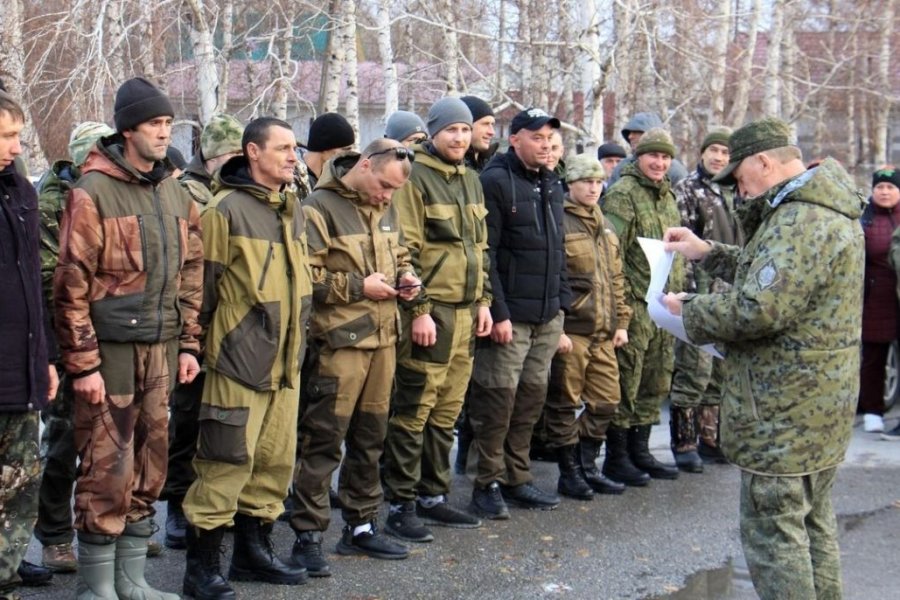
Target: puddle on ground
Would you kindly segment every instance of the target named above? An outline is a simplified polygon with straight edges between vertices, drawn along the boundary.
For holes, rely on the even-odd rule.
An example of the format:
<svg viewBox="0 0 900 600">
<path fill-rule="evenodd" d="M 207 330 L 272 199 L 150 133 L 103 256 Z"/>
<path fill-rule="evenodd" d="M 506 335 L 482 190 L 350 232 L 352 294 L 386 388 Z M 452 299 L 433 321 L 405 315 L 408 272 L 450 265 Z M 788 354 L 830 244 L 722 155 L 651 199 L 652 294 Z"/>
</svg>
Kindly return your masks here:
<svg viewBox="0 0 900 600">
<path fill-rule="evenodd" d="M 730 560 L 722 567 L 696 572 L 685 580 L 683 587 L 670 593 L 645 597 L 641 600 L 747 600 L 757 597 L 754 591 L 746 565 L 742 559 L 738 561 Z"/>
</svg>

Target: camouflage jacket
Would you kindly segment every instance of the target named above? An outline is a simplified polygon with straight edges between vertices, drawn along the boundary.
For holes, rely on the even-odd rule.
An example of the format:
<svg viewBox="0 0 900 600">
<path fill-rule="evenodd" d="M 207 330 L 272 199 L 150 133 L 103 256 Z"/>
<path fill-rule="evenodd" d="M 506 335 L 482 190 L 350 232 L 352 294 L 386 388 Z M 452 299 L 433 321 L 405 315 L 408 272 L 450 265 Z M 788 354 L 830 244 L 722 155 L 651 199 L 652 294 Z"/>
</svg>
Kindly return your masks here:
<svg viewBox="0 0 900 600">
<path fill-rule="evenodd" d="M 416 271 L 421 273 L 427 294 L 422 294 L 413 302 L 412 311 L 417 316 L 431 311 L 431 300 L 452 304 L 478 304 L 489 307 L 491 301 L 486 216 L 482 188 L 477 174 L 466 166 L 447 164 L 422 145 L 418 144 L 409 182 L 395 193 L 392 200 L 400 219 L 400 225 Z"/>
<path fill-rule="evenodd" d="M 59 261 L 54 276 L 55 324 L 65 369 L 72 375 L 86 375 L 98 370 L 101 362 L 99 342 L 157 343 L 179 338 L 181 351 L 199 352 L 199 332 L 198 316 L 202 295 L 203 254 L 199 213 L 182 186 L 170 176 L 172 165 L 166 160 L 157 162 L 152 173 L 143 175 L 123 158 L 123 147 L 117 135 L 102 139 L 91 150 L 82 170 L 82 175 L 68 195 L 61 228 Z"/>
<path fill-rule="evenodd" d="M 590 336 L 596 334 L 602 334 L 611 339 L 616 329 L 627 329 L 633 312 L 625 300 L 622 260 L 619 242 L 612 225 L 603 215 L 599 206 L 588 207 L 566 198 L 564 206 L 563 230 L 568 276 L 573 298 L 569 313 L 565 316 L 564 329 L 566 333 Z"/>
<path fill-rule="evenodd" d="M 626 301 L 633 306 L 635 302 L 644 302 L 650 279 L 650 267 L 637 239 L 639 237 L 662 239 L 665 230 L 670 227 L 679 226 L 681 221 L 673 194 L 667 177 L 657 184 L 645 176 L 634 164 L 629 164 L 622 170 L 622 178 L 605 192 L 603 210 L 609 221 L 613 224 L 620 239 L 624 262 Z M 683 271 L 682 260 L 676 256 L 669 278 L 667 291 L 677 292 L 683 289 Z"/>
<path fill-rule="evenodd" d="M 721 415 L 721 445 L 728 459 L 742 469 L 768 475 L 802 475 L 837 466 L 843 459 L 849 442 L 858 395 L 864 258 L 864 236 L 858 220 L 864 204 L 848 174 L 832 158 L 740 206 L 739 216 L 749 241 L 744 249 L 716 244 L 701 264 L 714 275 L 734 274 L 734 287 L 728 293 L 689 296 L 682 309 L 687 333 L 695 343 L 717 342 L 726 352 Z"/>
<path fill-rule="evenodd" d="M 397 343 L 399 315 L 396 298 L 379 301 L 368 299 L 363 293 L 364 278 L 373 273 L 382 273 L 389 285 L 394 285 L 405 272 L 414 272 L 409 253 L 403 242 L 397 210 L 390 202 L 376 206 L 361 200 L 358 193 L 346 187 L 340 179 L 360 157 L 358 153 L 350 153 L 327 162 L 314 192 L 302 202 L 306 214 L 310 265 L 312 270 L 314 310 L 310 326 L 310 335 L 332 349 L 348 347 L 371 349 L 393 346 Z"/>
<path fill-rule="evenodd" d="M 213 176 L 206 169 L 199 150 L 178 179 L 185 187 L 193 199 L 198 205 L 198 210 L 202 213 L 213 197 L 211 190 L 213 182 Z"/>
<path fill-rule="evenodd" d="M 734 193 L 731 187 L 712 182 L 710 174 L 704 170 L 701 165 L 693 173 L 676 184 L 673 189 L 683 225 L 703 239 L 720 242 L 727 245 L 743 246 L 743 234 L 735 216 Z M 727 291 L 730 286 L 721 279 L 710 280 L 709 276 L 689 260 L 685 266 L 685 290 L 704 293 L 711 291 L 720 292 Z"/>
<path fill-rule="evenodd" d="M 80 175 L 78 170 L 71 161 L 61 160 L 54 163 L 40 181 L 38 186 L 40 221 L 40 249 L 42 288 L 49 311 L 53 315 L 53 278 L 59 253 L 59 226 L 65 206 L 65 198 Z"/>
<path fill-rule="evenodd" d="M 305 350 L 305 329 L 311 303 L 311 282 L 306 250 L 305 221 L 297 199 L 292 191 L 276 192 L 258 185 L 251 177 L 244 156 L 232 157 L 216 174 L 213 187 L 214 198 L 202 215 L 205 262 L 201 322 L 206 327 L 205 366 L 258 392 L 286 388 L 299 389 L 300 366 Z"/>
</svg>

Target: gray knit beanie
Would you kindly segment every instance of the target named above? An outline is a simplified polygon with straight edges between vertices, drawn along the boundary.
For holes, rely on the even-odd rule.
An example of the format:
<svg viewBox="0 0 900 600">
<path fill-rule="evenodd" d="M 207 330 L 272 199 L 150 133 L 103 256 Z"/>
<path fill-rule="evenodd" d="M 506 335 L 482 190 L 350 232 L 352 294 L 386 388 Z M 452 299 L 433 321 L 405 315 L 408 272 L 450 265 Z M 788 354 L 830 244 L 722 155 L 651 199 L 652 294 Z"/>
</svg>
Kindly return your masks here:
<svg viewBox="0 0 900 600">
<path fill-rule="evenodd" d="M 470 126 L 473 124 L 472 114 L 468 107 L 463 101 L 458 98 L 452 97 L 444 97 L 433 104 L 428 113 L 427 122 L 429 136 L 433 137 L 442 130 L 450 125 L 457 123 L 464 123 Z"/>
<path fill-rule="evenodd" d="M 399 110 L 391 114 L 387 120 L 384 137 L 402 142 L 407 138 L 417 133 L 426 133 L 426 126 L 422 119 L 417 115 L 411 112 Z"/>
</svg>

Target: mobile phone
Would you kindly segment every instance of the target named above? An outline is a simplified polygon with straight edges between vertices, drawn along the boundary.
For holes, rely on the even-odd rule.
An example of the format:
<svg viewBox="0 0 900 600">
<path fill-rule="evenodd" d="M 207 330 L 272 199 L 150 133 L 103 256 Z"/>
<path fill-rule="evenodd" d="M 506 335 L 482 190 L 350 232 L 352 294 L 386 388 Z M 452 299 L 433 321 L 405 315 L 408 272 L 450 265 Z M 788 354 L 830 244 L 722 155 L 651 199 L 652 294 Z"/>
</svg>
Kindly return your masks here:
<svg viewBox="0 0 900 600">
<path fill-rule="evenodd" d="M 411 289 L 421 287 L 421 284 L 413 284 L 409 285 L 398 285 L 394 286 L 395 291 L 396 290 Z"/>
</svg>

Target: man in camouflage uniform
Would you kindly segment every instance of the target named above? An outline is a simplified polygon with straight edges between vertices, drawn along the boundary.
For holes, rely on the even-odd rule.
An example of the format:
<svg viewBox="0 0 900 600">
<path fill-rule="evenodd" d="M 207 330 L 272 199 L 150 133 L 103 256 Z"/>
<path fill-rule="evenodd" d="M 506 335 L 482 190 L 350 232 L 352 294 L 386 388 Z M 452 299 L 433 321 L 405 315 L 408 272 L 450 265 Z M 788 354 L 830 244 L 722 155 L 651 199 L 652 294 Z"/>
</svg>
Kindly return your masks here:
<svg viewBox="0 0 900 600">
<path fill-rule="evenodd" d="M 491 327 L 487 236 L 482 188 L 476 173 L 462 164 L 470 144 L 472 119 L 468 106 L 458 98 L 442 98 L 431 107 L 428 114 L 429 141 L 414 147 L 416 154 L 409 182 L 393 196 L 403 234 L 416 270 L 422 273 L 428 289 L 401 311 L 402 332 L 398 346 L 398 362 L 385 447 L 384 483 L 391 503 L 385 531 L 408 541 L 430 541 L 433 537 L 426 524 L 458 528 L 478 528 L 481 521 L 450 506 L 446 497 L 450 490 L 450 454 L 453 442 L 453 427 L 461 409 L 472 368 L 474 339 L 488 335 Z"/>
<path fill-rule="evenodd" d="M 200 319 L 206 328 L 204 358 L 207 371 L 199 415 L 199 442 L 194 462 L 197 477 L 185 496 L 183 508 L 190 525 L 187 529 L 187 566 L 182 587 L 185 594 L 200 598 L 234 598 L 234 592 L 219 572 L 219 554 L 225 529 L 234 524 L 234 542 L 229 579 L 291 585 L 307 581 L 306 570 L 281 561 L 274 552 L 270 536 L 291 479 L 296 438 L 300 362 L 305 346 L 305 326 L 310 304 L 311 286 L 303 215 L 292 189 L 296 142 L 289 123 L 265 116 L 250 122 L 242 135 L 243 155 L 231 158 L 215 173 L 214 198 L 202 215 L 205 254 L 203 307 Z"/>
<path fill-rule="evenodd" d="M 621 494 L 626 486 L 601 475 L 596 463 L 606 432 L 620 401 L 619 373 L 615 352 L 628 342 L 628 328 L 632 310 L 625 301 L 625 286 L 619 242 L 612 225 L 604 216 L 598 204 L 606 175 L 600 162 L 587 154 L 570 157 L 567 172 L 569 191 L 565 199 L 563 224 L 568 275 L 573 297 L 571 309 L 565 318 L 557 353 L 551 365 L 549 386 L 543 416 L 546 446 L 555 453 L 560 473 L 557 490 L 560 494 L 589 501 L 594 493 Z"/>
<path fill-rule="evenodd" d="M 663 123 L 659 115 L 654 112 L 638 112 L 633 115 L 625 125 L 621 131 L 622 138 L 627 142 L 633 153 L 618 163 L 613 170 L 608 182 L 608 187 L 617 182 L 622 175 L 624 167 L 635 162 L 637 157 L 636 149 L 643 135 L 650 130 L 663 127 Z M 680 161 L 673 157 L 667 175 L 672 186 L 688 175 L 688 171 Z"/>
<path fill-rule="evenodd" d="M 29 181 L 19 174 L 14 163 L 21 153 L 20 134 L 25 122 L 24 110 L 9 96 L 0 90 L 0 279 L 5 287 L 0 297 L 0 469 L 0 599 L 19 598 L 14 592 L 37 514 L 40 467 L 38 448 L 38 410 L 43 409 L 56 394 L 58 382 L 56 368 L 48 351 L 54 349 L 41 294 L 41 278 L 38 239 L 39 228 L 37 196 Z"/>
<path fill-rule="evenodd" d="M 40 414 L 44 425 L 41 437 L 41 452 L 43 467 L 39 497 L 38 518 L 33 535 L 42 543 L 42 565 L 57 572 L 70 572 L 76 570 L 77 562 L 72 546 L 73 539 L 71 498 L 76 476 L 77 455 L 73 435 L 72 413 L 74 396 L 70 380 L 62 373 L 58 397 Z M 59 252 L 59 225 L 65 205 L 65 197 L 80 175 L 80 170 L 91 148 L 99 138 L 114 134 L 114 130 L 103 123 L 86 122 L 79 125 L 72 131 L 68 148 L 71 160 L 60 160 L 55 162 L 41 180 L 38 186 L 41 223 L 40 236 L 41 270 L 44 299 L 53 314 L 52 282 Z"/>
<path fill-rule="evenodd" d="M 679 251 L 712 275 L 733 278 L 733 289 L 722 294 L 669 295 L 664 299 L 672 314 L 682 314 L 687 335 L 696 343 L 718 343 L 726 355 L 721 417 L 721 445 L 726 458 L 741 469 L 740 529 L 744 552 L 755 589 L 762 600 L 842 598 L 842 589 L 836 520 L 830 496 L 836 473 L 848 447 L 858 395 L 865 239 L 859 222 L 864 203 L 849 175 L 831 158 L 808 172 L 785 122 L 767 117 L 736 130 L 730 140 L 730 163 L 713 181 L 737 185 L 744 200 L 738 212 L 747 240 L 745 249 L 702 240 L 685 227 L 666 232 L 667 249 Z"/>
<path fill-rule="evenodd" d="M 167 479 L 161 497 L 167 500 L 167 512 L 165 542 L 166 546 L 177 549 L 184 548 L 187 523 L 182 507 L 184 497 L 195 478 L 192 462 L 195 455 L 199 430 L 199 415 L 205 375 L 202 371 L 191 383 L 177 386 L 170 399 L 169 441 Z M 199 149 L 179 179 L 186 187 L 202 213 L 213 198 L 211 189 L 215 172 L 231 158 L 241 154 L 241 140 L 244 127 L 235 117 L 225 114 L 213 115 L 201 133 Z"/>
<path fill-rule="evenodd" d="M 75 492 L 75 527 L 78 531 L 78 597 L 177 598 L 150 588 L 144 578 L 147 542 L 153 532 L 154 504 L 165 482 L 167 446 L 167 403 L 175 382 L 190 383 L 200 370 L 197 362 L 203 259 L 199 214 L 187 191 L 175 180 L 165 152 L 170 142 L 174 111 L 168 97 L 144 78 L 134 78 L 120 85 L 115 102 L 116 135 L 101 139 L 91 150 L 82 170 L 82 175 L 67 197 L 61 230 L 59 259 L 54 278 L 55 322 L 66 372 L 73 382 L 75 441 L 81 461 Z"/>
<path fill-rule="evenodd" d="M 302 448 L 294 482 L 294 502 L 290 523 L 297 536 L 291 558 L 315 577 L 331 575 L 322 550 L 322 537 L 330 522 L 328 492 L 331 476 L 340 463 L 342 442 L 346 449 L 338 489 L 345 526 L 336 550 L 341 554 L 363 554 L 382 559 L 405 559 L 409 550 L 380 532 L 375 521 L 383 498 L 378 462 L 384 448 L 391 388 L 396 363 L 397 323 L 397 298 L 409 301 L 419 294 L 421 285 L 402 240 L 397 210 L 390 203 L 393 193 L 407 182 L 412 153 L 397 141 L 383 138 L 371 142 L 360 155 L 352 152 L 328 162 L 315 191 L 304 201 L 313 284 L 313 311 L 309 333 L 316 347 L 317 360 L 308 387 L 307 404 L 300 418 Z"/>
<path fill-rule="evenodd" d="M 671 446 L 677 466 L 687 472 L 703 472 L 703 460 L 718 461 L 723 460 L 718 445 L 718 425 L 723 363 L 694 345 L 677 340 L 675 348 L 675 367 L 670 395 L 671 403 Z M 731 130 L 727 128 L 715 128 L 702 141 L 700 161 L 695 172 L 677 184 L 674 189 L 683 226 L 688 228 L 703 239 L 739 246 L 743 246 L 743 237 L 735 215 L 733 187 L 711 181 L 713 177 L 727 165 L 729 159 L 728 142 Z M 712 278 L 699 267 L 688 262 L 685 271 L 685 290 L 698 293 L 726 292 L 731 285 L 719 278 Z"/>
<path fill-rule="evenodd" d="M 649 478 L 674 479 L 679 475 L 676 466 L 659 462 L 650 452 L 648 445 L 652 425 L 659 422 L 660 406 L 669 391 L 673 366 L 674 337 L 651 322 L 645 299 L 650 278 L 650 267 L 638 241 L 638 237 L 661 239 L 667 228 L 679 225 L 681 221 L 667 174 L 676 150 L 669 135 L 664 129 L 652 129 L 643 134 L 635 149 L 636 161 L 625 163 L 621 178 L 605 194 L 604 212 L 615 228 L 620 240 L 624 258 L 626 300 L 634 312 L 628 328 L 629 344 L 616 349 L 620 375 L 621 405 L 607 432 L 607 455 L 602 472 L 612 479 L 633 486 L 647 485 Z M 681 261 L 675 260 L 668 284 L 670 290 L 680 291 L 683 279 Z"/>
</svg>

